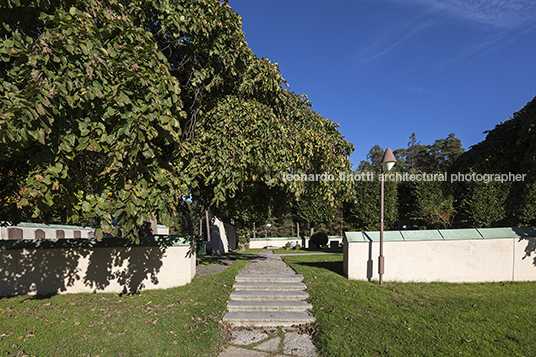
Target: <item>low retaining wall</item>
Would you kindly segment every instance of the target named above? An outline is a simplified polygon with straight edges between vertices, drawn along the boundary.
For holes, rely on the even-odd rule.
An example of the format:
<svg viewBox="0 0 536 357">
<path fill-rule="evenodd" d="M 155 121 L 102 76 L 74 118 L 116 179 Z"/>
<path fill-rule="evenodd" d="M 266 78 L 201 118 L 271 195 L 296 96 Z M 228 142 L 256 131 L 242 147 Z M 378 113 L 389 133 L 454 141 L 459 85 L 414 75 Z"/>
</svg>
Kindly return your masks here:
<svg viewBox="0 0 536 357">
<path fill-rule="evenodd" d="M 279 248 L 284 247 L 287 243 L 294 242 L 301 245 L 303 247 L 309 247 L 309 237 L 302 238 L 300 237 L 270 237 L 266 238 L 256 238 L 250 239 L 249 248 L 256 249 L 261 249 L 268 246 L 279 247 Z M 330 246 L 330 242 L 335 242 L 342 243 L 343 237 L 341 236 L 328 236 L 329 239 L 328 246 Z"/>
<path fill-rule="evenodd" d="M 192 239 L 188 237 L 164 236 L 141 238 L 138 246 L 124 239 L 116 238 L 105 238 L 99 242 L 93 239 L 8 240 L 0 242 L 0 296 L 32 294 L 48 294 L 96 292 L 124 293 L 148 289 L 164 289 L 188 284 L 196 274 L 196 254 L 192 244 Z"/>
<path fill-rule="evenodd" d="M 384 231 L 384 254 L 385 260 L 384 281 L 420 282 L 430 282 L 434 281 L 455 282 L 536 281 L 536 227 L 522 227 L 520 228 L 498 228 L 446 230 L 396 231 Z M 344 239 L 344 272 L 349 279 L 364 280 L 378 280 L 379 232 L 346 232 Z"/>
<path fill-rule="evenodd" d="M 291 237 L 270 237 L 266 238 L 256 238 L 250 239 L 249 248 L 254 249 L 261 249 L 268 246 L 279 247 L 284 247 L 287 243 L 294 242 L 301 245 L 303 247 L 306 242 L 309 238 Z"/>
</svg>

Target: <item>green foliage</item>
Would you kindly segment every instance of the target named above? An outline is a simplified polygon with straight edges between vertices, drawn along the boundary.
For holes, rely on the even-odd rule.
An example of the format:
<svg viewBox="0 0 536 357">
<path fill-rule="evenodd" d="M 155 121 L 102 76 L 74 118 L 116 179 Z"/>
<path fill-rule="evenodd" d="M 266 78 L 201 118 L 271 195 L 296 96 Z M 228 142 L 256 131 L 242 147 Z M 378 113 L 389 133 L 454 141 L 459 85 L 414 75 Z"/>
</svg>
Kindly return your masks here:
<svg viewBox="0 0 536 357">
<path fill-rule="evenodd" d="M 460 184 L 464 186 L 461 194 L 462 200 L 460 208 L 460 213 L 470 221 L 475 227 L 488 227 L 496 225 L 504 220 L 506 216 L 506 201 L 511 184 L 510 182 L 499 182 L 493 181 L 488 183 L 480 182 L 467 182 Z"/>
<path fill-rule="evenodd" d="M 366 160 L 361 161 L 359 165 L 357 170 L 360 171 L 371 172 L 376 173 L 380 173 L 381 169 L 381 163 L 385 150 L 378 145 L 374 145 L 369 151 L 366 156 Z"/>
<path fill-rule="evenodd" d="M 443 191 L 445 183 L 440 181 L 405 181 L 398 184 L 398 196 L 400 219 L 400 223 L 405 225 L 409 228 L 415 227 L 416 228 L 426 226 L 437 228 L 451 228 L 456 212 L 453 206 L 454 197 L 446 195 Z"/>
<path fill-rule="evenodd" d="M 378 175 L 372 180 L 368 180 L 354 181 L 354 189 L 355 199 L 345 204 L 345 216 L 361 230 L 379 230 L 380 226 L 380 203 L 381 183 L 378 179 Z M 395 224 L 398 219 L 397 186 L 397 182 L 388 180 L 384 182 L 384 223 L 386 229 Z"/>
<path fill-rule="evenodd" d="M 311 244 L 315 244 L 318 247 L 327 245 L 329 239 L 327 234 L 322 232 L 317 232 L 310 237 L 310 242 Z"/>
<path fill-rule="evenodd" d="M 247 244 L 253 236 L 253 230 L 250 228 L 246 226 L 243 226 L 238 229 L 237 230 L 237 235 L 240 243 L 243 244 Z"/>
<path fill-rule="evenodd" d="M 123 232 L 136 232 L 139 225 L 150 220 L 155 211 L 164 223 L 169 219 L 178 197 L 187 193 L 185 187 L 180 187 L 179 176 L 173 166 L 173 152 L 179 148 L 175 140 L 182 131 L 175 117 L 180 117 L 181 100 L 179 84 L 169 73 L 166 59 L 157 49 L 150 34 L 134 26 L 128 17 L 118 14 L 125 9 L 117 3 L 111 3 L 109 9 L 91 3 L 83 10 L 73 7 L 48 14 L 41 13 L 39 20 L 45 26 L 38 40 L 20 33 L 18 29 L 12 30 L 10 40 L 4 41 L 1 50 L 4 61 L 14 65 L 3 76 L 2 90 L 5 94 L 2 99 L 1 136 L 5 155 L 26 169 L 23 174 L 12 179 L 30 190 L 18 203 L 20 207 L 28 207 L 33 217 L 46 216 L 53 206 L 63 206 L 63 219 L 68 220 L 83 214 L 101 220 L 103 229 L 119 236 L 119 225 L 112 229 L 112 216 L 119 221 Z"/>
<path fill-rule="evenodd" d="M 306 98 L 287 91 L 277 65 L 255 56 L 245 42 L 240 17 L 225 3 L 213 0 L 153 2 L 138 0 L 126 3 L 116 0 L 102 2 L 94 0 L 57 2 L 3 1 L 0 29 L 4 40 L 0 45 L 0 89 L 4 95 L 0 98 L 0 166 L 3 170 L 1 196 L 8 197 L 0 208 L 4 220 L 16 222 L 26 213 L 45 222 L 55 219 L 65 223 L 83 220 L 96 224 L 98 237 L 107 232 L 136 240 L 138 227 L 156 216 L 161 223 L 170 225 L 188 196 L 205 207 L 223 206 L 222 210 L 251 221 L 256 210 L 266 217 L 272 204 L 262 204 L 262 195 L 269 190 L 268 201 L 276 202 L 289 194 L 299 196 L 305 192 L 304 184 L 279 180 L 283 173 L 337 172 L 348 169 L 352 145 L 345 141 L 334 123 L 314 112 Z M 332 185 L 322 184 L 322 193 L 328 201 L 345 188 L 339 183 Z M 225 205 L 232 198 L 236 203 Z"/>
<path fill-rule="evenodd" d="M 311 182 L 306 185 L 307 192 L 298 199 L 294 204 L 296 215 L 300 221 L 304 221 L 312 224 L 325 223 L 331 221 L 336 213 L 336 209 L 333 197 L 331 200 L 327 200 L 322 192 L 325 188 L 320 185 L 319 182 Z"/>
<path fill-rule="evenodd" d="M 536 225 L 536 182 L 533 175 L 532 180 L 528 180 L 522 184 L 512 185 L 517 189 L 511 189 L 507 201 L 511 204 L 507 207 L 507 211 L 510 211 L 512 216 L 519 221 L 520 225 L 531 226 Z"/>
<path fill-rule="evenodd" d="M 460 202 L 460 212 L 468 221 L 480 226 L 491 226 L 500 224 L 505 226 L 528 225 L 536 223 L 535 183 L 536 179 L 536 135 L 533 129 L 536 124 L 536 96 L 524 108 L 514 114 L 512 118 L 499 124 L 492 130 L 487 132 L 486 139 L 472 147 L 460 157 L 451 168 L 451 172 L 476 173 L 522 174 L 526 175 L 522 181 L 516 182 L 491 182 L 487 184 L 481 182 L 476 184 L 461 183 L 454 186 L 454 194 L 463 198 Z"/>
<path fill-rule="evenodd" d="M 450 133 L 447 138 L 435 140 L 434 144 L 430 147 L 430 151 L 437 164 L 437 170 L 444 171 L 449 169 L 450 165 L 452 165 L 459 156 L 463 154 L 464 150 L 462 147 L 461 140 L 455 137 L 455 133 Z"/>
</svg>

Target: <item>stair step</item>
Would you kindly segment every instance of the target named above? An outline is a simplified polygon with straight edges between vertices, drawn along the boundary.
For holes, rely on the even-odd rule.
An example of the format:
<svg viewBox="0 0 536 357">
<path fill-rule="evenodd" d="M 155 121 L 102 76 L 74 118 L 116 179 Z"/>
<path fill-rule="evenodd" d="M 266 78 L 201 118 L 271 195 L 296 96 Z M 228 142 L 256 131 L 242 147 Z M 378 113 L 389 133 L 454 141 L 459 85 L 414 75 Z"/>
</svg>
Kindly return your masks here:
<svg viewBox="0 0 536 357">
<path fill-rule="evenodd" d="M 233 289 L 240 290 L 267 290 L 271 291 L 282 290 L 306 290 L 306 285 L 302 283 L 290 282 L 238 282 L 233 285 Z"/>
<path fill-rule="evenodd" d="M 242 290 L 240 291 L 233 291 L 230 295 L 230 300 L 296 300 L 304 300 L 308 298 L 309 294 L 304 291 L 277 291 L 255 290 Z"/>
<path fill-rule="evenodd" d="M 235 282 L 302 282 L 303 276 L 298 274 L 288 275 L 272 275 L 250 274 L 238 274 L 235 278 Z"/>
<path fill-rule="evenodd" d="M 223 317 L 223 322 L 232 323 L 236 326 L 288 326 L 311 323 L 315 321 L 314 317 L 305 312 L 271 311 L 273 312 L 251 312 L 230 312 Z"/>
<path fill-rule="evenodd" d="M 309 309 L 312 309 L 312 305 L 304 301 L 296 301 L 298 300 L 290 301 L 281 300 L 275 301 L 266 301 L 244 300 L 232 300 L 227 304 L 227 308 L 229 312 L 234 312 L 245 311 L 249 312 L 262 311 L 283 311 L 304 312 Z"/>
</svg>

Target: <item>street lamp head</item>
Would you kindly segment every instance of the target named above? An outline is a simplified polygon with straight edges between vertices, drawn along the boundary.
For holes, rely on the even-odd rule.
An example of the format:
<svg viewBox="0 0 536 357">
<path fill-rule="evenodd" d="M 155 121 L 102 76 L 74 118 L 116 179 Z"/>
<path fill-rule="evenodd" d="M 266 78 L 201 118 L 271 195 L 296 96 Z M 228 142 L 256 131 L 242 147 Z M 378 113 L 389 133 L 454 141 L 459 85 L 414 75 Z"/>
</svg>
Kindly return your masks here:
<svg viewBox="0 0 536 357">
<path fill-rule="evenodd" d="M 381 163 L 384 169 L 388 171 L 394 166 L 397 160 L 392 151 L 390 148 L 387 148 L 385 152 Z"/>
</svg>

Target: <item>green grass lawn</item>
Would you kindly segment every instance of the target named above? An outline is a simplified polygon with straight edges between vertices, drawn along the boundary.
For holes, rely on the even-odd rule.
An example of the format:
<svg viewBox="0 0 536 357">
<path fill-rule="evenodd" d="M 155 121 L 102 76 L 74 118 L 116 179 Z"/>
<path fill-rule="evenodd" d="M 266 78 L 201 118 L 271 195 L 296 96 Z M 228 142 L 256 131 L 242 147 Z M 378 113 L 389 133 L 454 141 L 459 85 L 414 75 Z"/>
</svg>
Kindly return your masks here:
<svg viewBox="0 0 536 357">
<path fill-rule="evenodd" d="M 248 263 L 248 259 L 239 259 L 223 272 L 208 276 L 196 276 L 189 285 L 171 289 L 143 291 L 139 294 L 128 295 L 108 294 L 76 294 L 45 296 L 25 296 L 0 298 L 0 355 L 21 356 L 176 356 L 217 356 L 220 348 L 226 344 L 224 326 L 221 322 L 236 274 Z"/>
<path fill-rule="evenodd" d="M 401 356 L 536 356 L 536 283 L 492 283 L 470 284 L 434 283 L 396 283 L 384 282 L 383 287 L 374 282 L 348 280 L 342 276 L 342 256 L 336 255 L 317 256 L 290 256 L 283 259 L 304 276 L 317 322 L 315 328 L 318 334 L 314 338 L 322 356 L 378 356 L 382 355 Z"/>
<path fill-rule="evenodd" d="M 236 251 L 238 250 L 234 250 L 226 254 L 233 255 L 238 254 L 243 255 L 254 254 L 259 254 L 261 250 L 262 249 L 249 249 L 249 248 L 244 251 L 245 252 L 239 253 Z"/>
</svg>

